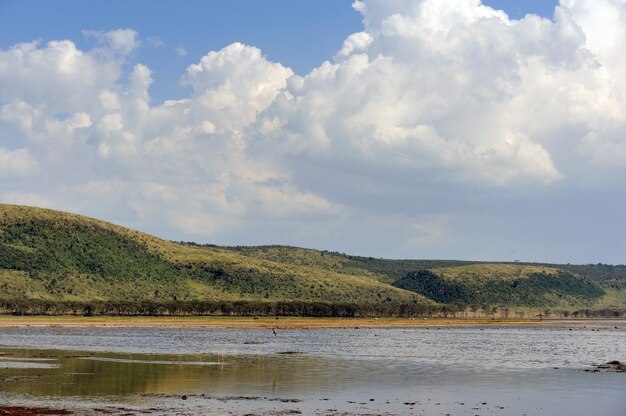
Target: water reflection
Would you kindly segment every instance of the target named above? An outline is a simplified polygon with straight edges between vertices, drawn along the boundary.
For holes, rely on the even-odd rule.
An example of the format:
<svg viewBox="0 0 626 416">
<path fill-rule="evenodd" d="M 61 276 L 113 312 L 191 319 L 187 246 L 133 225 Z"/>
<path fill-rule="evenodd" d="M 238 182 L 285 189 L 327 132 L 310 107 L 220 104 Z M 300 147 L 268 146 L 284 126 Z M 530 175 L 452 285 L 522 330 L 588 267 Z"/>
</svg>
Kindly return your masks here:
<svg viewBox="0 0 626 416">
<path fill-rule="evenodd" d="M 45 350 L 28 350 L 4 348 L 3 352 L 10 354 L 12 362 L 25 364 L 23 368 L 0 369 L 0 390 L 8 392 L 47 396 L 100 396 L 160 393 L 229 393 L 236 391 L 271 393 L 294 393 L 320 391 L 346 384 L 362 377 L 368 366 L 362 367 L 339 360 L 310 356 L 229 356 L 224 362 L 224 356 L 141 354 L 111 354 L 103 353 L 69 354 L 65 351 Z M 54 363 L 44 365 L 28 361 L 43 355 Z M 24 383 L 14 382 L 16 375 L 23 379 Z"/>
</svg>

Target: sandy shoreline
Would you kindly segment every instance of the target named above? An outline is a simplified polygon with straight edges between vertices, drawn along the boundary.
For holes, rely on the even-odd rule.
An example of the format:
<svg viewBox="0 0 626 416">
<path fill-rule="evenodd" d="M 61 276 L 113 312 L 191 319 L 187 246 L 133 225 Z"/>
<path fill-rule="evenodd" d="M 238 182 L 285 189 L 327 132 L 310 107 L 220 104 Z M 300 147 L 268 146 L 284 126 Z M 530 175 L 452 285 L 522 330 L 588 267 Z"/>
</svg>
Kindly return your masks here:
<svg viewBox="0 0 626 416">
<path fill-rule="evenodd" d="M 41 316 L 0 316 L 0 328 L 178 328 L 201 329 L 329 329 L 423 327 L 461 327 L 466 326 L 537 325 L 578 326 L 606 324 L 608 326 L 612 325 L 611 321 L 605 320 L 554 320 L 520 319 L 452 318 L 378 318 L 336 318 L 262 317 L 257 318 L 251 317 L 105 317 Z"/>
</svg>

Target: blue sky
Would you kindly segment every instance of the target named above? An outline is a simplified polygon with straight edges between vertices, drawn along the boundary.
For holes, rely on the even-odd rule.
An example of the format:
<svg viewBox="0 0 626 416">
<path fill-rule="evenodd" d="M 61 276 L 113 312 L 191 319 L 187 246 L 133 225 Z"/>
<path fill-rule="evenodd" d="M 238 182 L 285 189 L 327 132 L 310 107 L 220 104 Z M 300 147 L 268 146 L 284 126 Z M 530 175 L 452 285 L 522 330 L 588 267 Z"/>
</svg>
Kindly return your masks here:
<svg viewBox="0 0 626 416">
<path fill-rule="evenodd" d="M 7 47 L 19 42 L 35 40 L 71 39 L 83 48 L 93 46 L 93 39 L 82 35 L 83 30 L 105 31 L 122 28 L 131 28 L 139 32 L 144 43 L 131 59 L 135 62 L 141 62 L 154 69 L 154 83 L 151 93 L 154 100 L 159 101 L 183 95 L 185 90 L 178 83 L 180 75 L 186 67 L 211 50 L 218 50 L 235 41 L 259 47 L 270 60 L 281 62 L 300 74 L 305 74 L 335 54 L 346 37 L 362 28 L 362 17 L 351 8 L 352 0 L 325 0 L 307 1 L 273 0 L 256 1 L 251 0 L 209 1 L 194 0 L 179 2 L 160 0 L 121 0 L 99 1 L 66 0 L 48 1 L 25 0 L 0 0 L 0 46 Z M 531 12 L 552 19 L 557 0 L 490 0 L 483 3 L 507 12 L 512 18 L 519 18 Z M 176 48 L 184 48 L 186 56 L 179 56 Z"/>
<path fill-rule="evenodd" d="M 154 68 L 156 81 L 153 91 L 154 99 L 167 98 L 181 94 L 178 84 L 178 79 L 187 66 L 211 50 L 218 50 L 235 41 L 257 46 L 272 60 L 281 62 L 300 73 L 306 73 L 334 54 L 348 35 L 361 29 L 361 17 L 351 8 L 351 1 L 335 0 L 323 0 L 308 2 L 281 0 L 256 1 L 246 0 L 216 1 L 187 1 L 181 2 L 153 0 L 87 2 L 78 0 L 43 1 L 22 1 L 0 0 L 0 42 L 3 47 L 29 40 L 73 39 L 79 46 L 88 47 L 92 42 L 81 34 L 83 30 L 104 31 L 121 28 L 132 28 L 140 33 L 145 42 L 132 59 Z M 180 57 L 175 50 L 179 47 L 185 48 L 186 56 Z M 164 42 L 159 46 L 150 43 L 150 38 Z"/>
<path fill-rule="evenodd" d="M 287 244 L 381 257 L 624 263 L 626 224 L 624 220 L 626 157 L 626 65 L 626 11 L 621 0 L 561 0 L 564 12 L 554 16 L 555 1 L 488 0 L 484 4 L 506 12 L 509 18 L 472 0 L 252 1 L 62 1 L 0 0 L 0 202 L 42 206 L 94 216 L 170 239 L 227 244 Z"/>
</svg>

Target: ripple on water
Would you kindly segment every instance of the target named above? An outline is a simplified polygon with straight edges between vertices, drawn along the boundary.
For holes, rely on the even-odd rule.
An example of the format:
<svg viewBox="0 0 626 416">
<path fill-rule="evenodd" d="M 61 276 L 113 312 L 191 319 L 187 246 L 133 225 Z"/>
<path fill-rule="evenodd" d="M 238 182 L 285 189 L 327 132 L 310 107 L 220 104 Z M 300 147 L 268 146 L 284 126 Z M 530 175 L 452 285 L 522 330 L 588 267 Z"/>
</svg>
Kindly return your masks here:
<svg viewBox="0 0 626 416">
<path fill-rule="evenodd" d="M 2 361 L 0 364 L 0 369 L 54 369 L 59 368 L 59 364 L 52 364 L 32 362 L 22 361 Z"/>
</svg>

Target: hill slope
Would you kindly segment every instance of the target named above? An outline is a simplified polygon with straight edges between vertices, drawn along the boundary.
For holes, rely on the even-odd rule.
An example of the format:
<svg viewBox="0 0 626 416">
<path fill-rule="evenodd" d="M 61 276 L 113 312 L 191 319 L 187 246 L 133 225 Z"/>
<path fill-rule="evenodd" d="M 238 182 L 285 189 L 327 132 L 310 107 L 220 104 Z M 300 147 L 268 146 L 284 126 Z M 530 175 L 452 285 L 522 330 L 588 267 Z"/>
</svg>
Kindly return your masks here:
<svg viewBox="0 0 626 416">
<path fill-rule="evenodd" d="M 303 266 L 247 257 L 232 251 L 216 247 L 197 247 L 165 241 L 152 236 L 104 222 L 76 215 L 43 209 L 6 205 L 0 205 L 0 299 L 35 299 L 77 301 L 111 300 L 116 301 L 150 301 L 235 300 L 310 301 L 342 303 L 428 302 L 424 297 L 380 282 L 365 274 L 343 274 L 310 265 Z"/>
<path fill-rule="evenodd" d="M 482 309 L 495 307 L 542 311 L 550 308 L 565 311 L 589 310 L 602 311 L 610 316 L 615 311 L 626 311 L 626 265 L 570 265 L 527 263 L 497 263 L 448 260 L 394 260 L 354 256 L 339 253 L 281 246 L 263 246 L 259 247 L 235 247 L 229 248 L 247 256 L 297 264 L 316 264 L 329 270 L 360 274 L 367 273 L 376 279 L 410 291 L 414 291 L 442 304 L 465 305 L 469 307 Z"/>
<path fill-rule="evenodd" d="M 82 216 L 51 210 L 0 204 L 0 302 L 19 306 L 4 309 L 18 313 L 34 304 L 114 302 L 144 305 L 138 313 L 152 313 L 154 304 L 167 304 L 170 311 L 185 303 L 194 303 L 187 313 L 199 313 L 199 302 L 229 302 L 254 304 L 258 307 L 245 309 L 251 313 L 279 313 L 274 309 L 267 309 L 263 305 L 280 302 L 335 305 L 360 305 L 361 312 L 385 314 L 434 312 L 441 309 L 445 304 L 535 308 L 590 309 L 626 309 L 626 266 L 590 265 L 584 266 L 470 262 L 442 260 L 389 260 L 283 246 L 243 247 L 223 247 L 166 241 L 140 232 Z M 327 309 L 326 314 L 356 313 L 352 310 Z M 317 313 L 305 308 L 296 313 Z"/>
<path fill-rule="evenodd" d="M 588 307 L 598 302 L 607 292 L 599 285 L 566 271 L 550 267 L 503 264 L 478 264 L 474 265 L 435 269 L 411 273 L 394 283 L 399 287 L 419 293 L 444 303 L 460 303 L 468 305 L 480 305 L 484 310 L 486 305 L 542 307 Z"/>
</svg>

